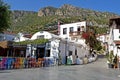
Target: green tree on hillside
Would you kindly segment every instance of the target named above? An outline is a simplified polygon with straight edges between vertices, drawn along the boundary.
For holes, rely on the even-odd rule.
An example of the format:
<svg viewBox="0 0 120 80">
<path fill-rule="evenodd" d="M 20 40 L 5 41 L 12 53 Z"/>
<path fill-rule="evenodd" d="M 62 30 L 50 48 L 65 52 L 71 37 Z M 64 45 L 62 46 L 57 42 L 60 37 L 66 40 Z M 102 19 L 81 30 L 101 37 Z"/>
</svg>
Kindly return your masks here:
<svg viewBox="0 0 120 80">
<path fill-rule="evenodd" d="M 9 6 L 1 0 L 0 1 L 0 32 L 4 31 L 6 29 L 10 26 L 10 15 Z"/>
<path fill-rule="evenodd" d="M 89 38 L 86 38 L 86 43 L 88 43 L 91 49 L 96 50 L 98 51 L 102 49 L 101 43 L 96 39 L 95 35 L 92 34 L 87 37 Z"/>
<path fill-rule="evenodd" d="M 96 34 L 106 34 L 108 30 L 108 27 L 100 27 L 94 26 L 95 35 Z"/>
</svg>

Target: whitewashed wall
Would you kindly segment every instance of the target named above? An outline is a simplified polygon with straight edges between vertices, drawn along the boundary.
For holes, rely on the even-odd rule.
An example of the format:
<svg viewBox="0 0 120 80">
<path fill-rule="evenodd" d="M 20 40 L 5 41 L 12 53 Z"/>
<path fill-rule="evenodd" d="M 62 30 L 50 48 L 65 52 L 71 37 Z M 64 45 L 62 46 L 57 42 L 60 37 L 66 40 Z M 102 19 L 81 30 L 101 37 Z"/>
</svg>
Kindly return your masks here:
<svg viewBox="0 0 120 80">
<path fill-rule="evenodd" d="M 57 40 L 52 40 L 51 43 L 50 53 L 50 57 L 53 57 L 58 58 L 59 50 L 59 40 L 55 39 Z"/>
<path fill-rule="evenodd" d="M 67 41 L 67 46 L 65 41 L 61 41 L 63 42 L 60 42 L 60 47 L 59 48 L 62 60 L 62 63 L 65 64 L 65 53 L 66 51 L 66 56 L 68 56 L 69 51 L 73 51 L 72 52 L 73 57 L 75 54 L 75 50 L 77 50 L 77 56 L 80 57 L 85 57 L 85 55 L 89 55 L 89 50 L 85 48 L 87 47 L 82 46 L 84 45 L 78 44 L 68 42 Z"/>
<path fill-rule="evenodd" d="M 113 36 L 114 40 L 120 40 L 120 34 L 119 29 L 114 29 L 113 32 Z"/>
<path fill-rule="evenodd" d="M 60 53 L 62 64 L 65 64 L 65 53 L 66 47 L 65 49 L 66 45 L 67 44 L 60 42 L 60 48 L 59 46 Z M 66 54 L 67 56 L 67 53 Z"/>
<path fill-rule="evenodd" d="M 73 31 L 77 31 L 78 26 L 81 26 L 79 27 L 84 26 L 85 32 L 86 30 L 86 21 L 81 21 L 83 22 L 72 23 L 68 24 L 60 25 L 60 35 L 59 36 L 63 38 L 67 38 L 65 37 L 70 38 L 69 35 L 69 30 L 70 32 L 69 28 L 71 27 L 74 27 Z M 63 28 L 67 28 L 67 34 L 63 34 Z"/>
<path fill-rule="evenodd" d="M 31 40 L 34 40 L 38 38 L 38 36 L 43 36 L 44 34 L 44 39 L 51 39 L 52 38 L 52 34 L 48 32 L 44 31 L 42 31 L 35 33 L 31 38 Z"/>
</svg>

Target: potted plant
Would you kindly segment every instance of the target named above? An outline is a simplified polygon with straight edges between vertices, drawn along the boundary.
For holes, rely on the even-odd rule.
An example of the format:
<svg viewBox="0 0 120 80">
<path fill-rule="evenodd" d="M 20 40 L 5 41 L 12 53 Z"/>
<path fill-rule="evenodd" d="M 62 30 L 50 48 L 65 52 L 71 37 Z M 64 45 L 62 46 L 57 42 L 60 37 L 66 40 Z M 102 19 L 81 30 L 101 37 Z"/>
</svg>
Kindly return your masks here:
<svg viewBox="0 0 120 80">
<path fill-rule="evenodd" d="M 111 52 L 107 54 L 107 60 L 109 69 L 110 68 L 114 68 L 113 59 L 114 61 L 114 55 L 112 50 Z"/>
</svg>

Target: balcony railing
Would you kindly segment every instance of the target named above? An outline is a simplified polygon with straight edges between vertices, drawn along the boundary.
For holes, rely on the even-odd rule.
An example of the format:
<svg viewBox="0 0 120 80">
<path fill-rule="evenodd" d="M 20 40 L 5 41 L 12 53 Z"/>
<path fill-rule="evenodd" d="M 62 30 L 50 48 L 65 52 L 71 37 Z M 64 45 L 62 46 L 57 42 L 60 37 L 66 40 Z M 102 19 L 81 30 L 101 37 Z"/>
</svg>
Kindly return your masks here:
<svg viewBox="0 0 120 80">
<path fill-rule="evenodd" d="M 79 36 L 83 33 L 80 31 L 73 31 L 75 32 L 71 32 L 70 31 L 69 36 Z"/>
</svg>

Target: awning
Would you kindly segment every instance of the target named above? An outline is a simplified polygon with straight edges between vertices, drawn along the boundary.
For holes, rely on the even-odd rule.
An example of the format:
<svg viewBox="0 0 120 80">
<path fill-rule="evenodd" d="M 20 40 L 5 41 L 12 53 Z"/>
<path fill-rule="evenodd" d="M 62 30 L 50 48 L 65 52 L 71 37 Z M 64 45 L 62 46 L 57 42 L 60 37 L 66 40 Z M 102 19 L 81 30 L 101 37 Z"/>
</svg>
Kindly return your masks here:
<svg viewBox="0 0 120 80">
<path fill-rule="evenodd" d="M 12 45 L 13 42 L 9 41 L 0 41 L 0 47 L 5 48 L 9 48 L 9 45 Z"/>
</svg>

